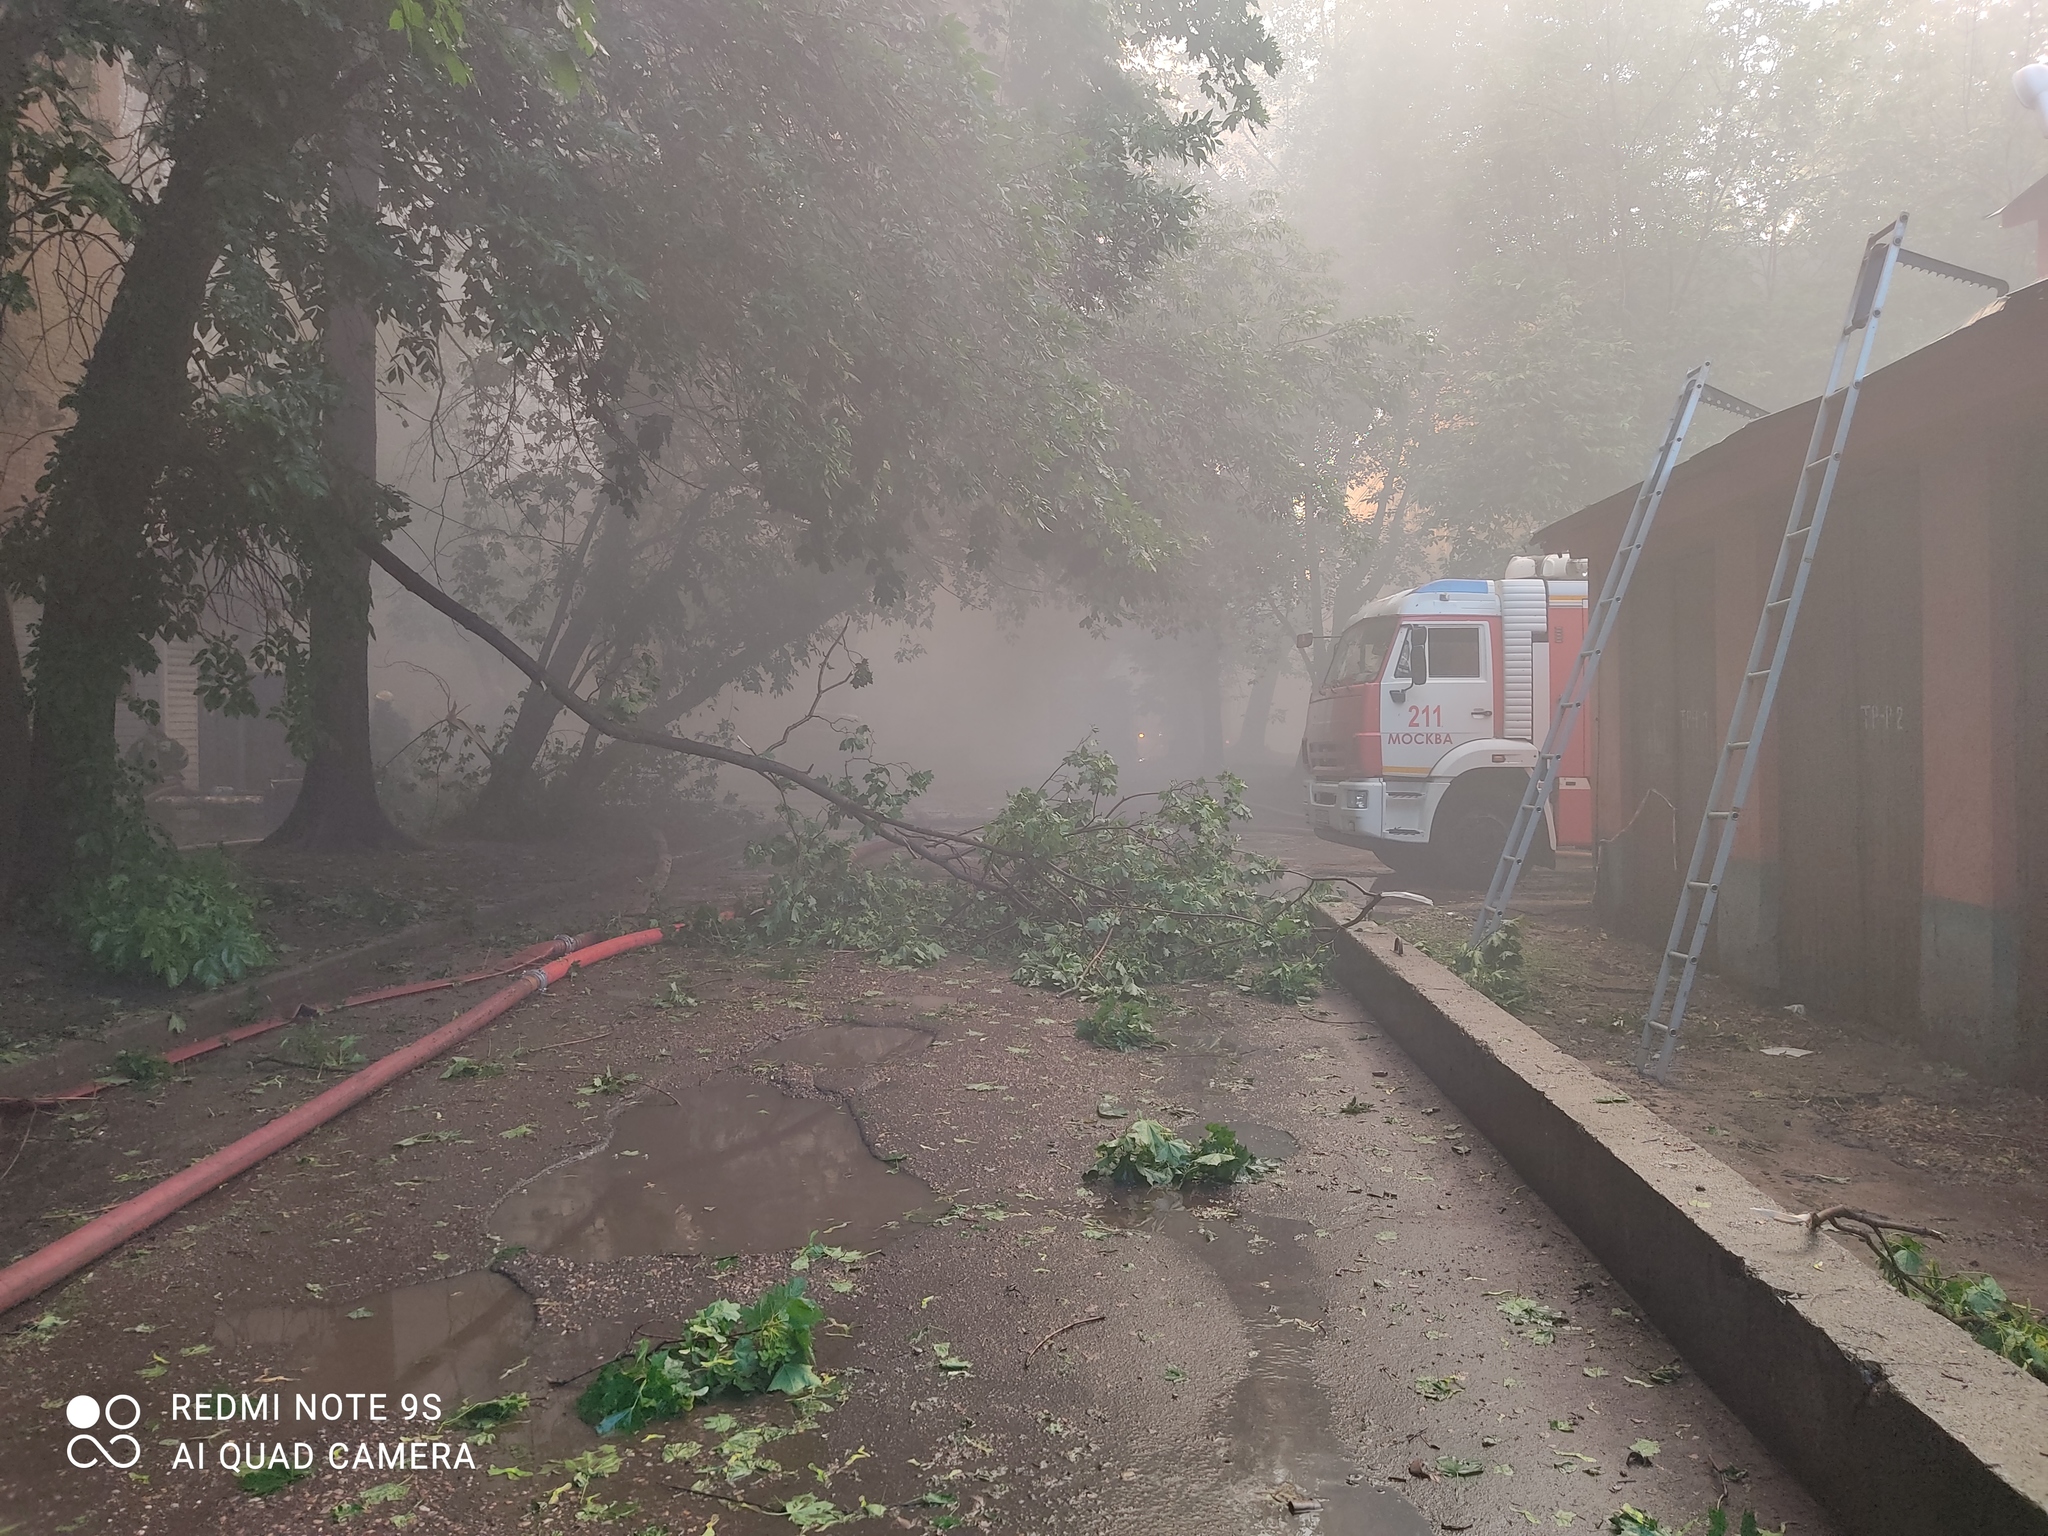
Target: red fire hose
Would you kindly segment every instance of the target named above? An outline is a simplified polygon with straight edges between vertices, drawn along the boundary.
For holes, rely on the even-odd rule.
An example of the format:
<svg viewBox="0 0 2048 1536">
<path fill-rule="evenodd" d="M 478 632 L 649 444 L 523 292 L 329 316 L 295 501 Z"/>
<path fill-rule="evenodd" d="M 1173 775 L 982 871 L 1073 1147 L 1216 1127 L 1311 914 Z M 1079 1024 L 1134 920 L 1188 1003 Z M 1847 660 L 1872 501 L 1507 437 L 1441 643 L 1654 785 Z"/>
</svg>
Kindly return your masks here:
<svg viewBox="0 0 2048 1536">
<path fill-rule="evenodd" d="M 596 941 L 594 932 L 571 936 L 563 935 L 505 958 L 492 968 L 460 976 L 410 983 L 354 994 L 334 1004 L 300 1007 L 291 1014 L 280 1015 L 165 1051 L 162 1060 L 173 1065 L 282 1029 L 302 1019 L 324 1016 L 334 1012 L 461 986 L 508 975 L 580 950 Z M 35 1096 L 0 1098 L 0 1113 L 58 1109 L 99 1095 L 120 1080 L 112 1078 L 91 1081 L 57 1093 Z"/>
<path fill-rule="evenodd" d="M 359 1070 L 331 1088 L 21 1260 L 0 1270 L 0 1314 L 20 1304 L 357 1104 L 384 1087 L 484 1028 L 525 998 L 564 978 L 571 971 L 626 952 L 662 942 L 666 934 L 659 926 L 601 942 L 533 970 L 441 1028 Z"/>
</svg>

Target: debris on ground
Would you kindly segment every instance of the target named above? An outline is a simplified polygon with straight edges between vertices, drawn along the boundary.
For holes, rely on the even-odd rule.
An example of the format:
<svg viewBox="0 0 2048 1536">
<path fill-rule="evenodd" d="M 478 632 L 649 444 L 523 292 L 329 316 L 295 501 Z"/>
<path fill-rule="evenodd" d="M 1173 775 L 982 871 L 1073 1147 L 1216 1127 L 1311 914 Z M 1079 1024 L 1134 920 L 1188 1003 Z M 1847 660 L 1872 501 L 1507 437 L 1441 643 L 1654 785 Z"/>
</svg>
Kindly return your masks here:
<svg viewBox="0 0 2048 1536">
<path fill-rule="evenodd" d="M 1156 1047 L 1162 1042 L 1153 1026 L 1156 1005 L 1144 998 L 1105 996 L 1098 1001 L 1093 1011 L 1076 1025 L 1075 1034 L 1082 1040 L 1118 1051 Z"/>
<path fill-rule="evenodd" d="M 1154 1188 L 1188 1185 L 1222 1185 L 1265 1177 L 1272 1165 L 1254 1156 L 1226 1123 L 1209 1123 L 1201 1141 L 1191 1146 L 1158 1121 L 1140 1118 L 1114 1139 L 1097 1144 L 1097 1161 L 1083 1176 L 1123 1184 L 1143 1183 Z"/>
<path fill-rule="evenodd" d="M 813 1367 L 813 1331 L 826 1314 L 805 1295 L 806 1278 L 799 1274 L 767 1290 L 748 1307 L 722 1298 L 699 1311 L 678 1339 L 658 1346 L 642 1338 L 630 1354 L 606 1363 L 576 1401 L 576 1413 L 601 1435 L 637 1431 L 653 1420 L 680 1417 L 713 1394 L 745 1395 L 772 1392 L 795 1397 L 824 1383 Z"/>
</svg>

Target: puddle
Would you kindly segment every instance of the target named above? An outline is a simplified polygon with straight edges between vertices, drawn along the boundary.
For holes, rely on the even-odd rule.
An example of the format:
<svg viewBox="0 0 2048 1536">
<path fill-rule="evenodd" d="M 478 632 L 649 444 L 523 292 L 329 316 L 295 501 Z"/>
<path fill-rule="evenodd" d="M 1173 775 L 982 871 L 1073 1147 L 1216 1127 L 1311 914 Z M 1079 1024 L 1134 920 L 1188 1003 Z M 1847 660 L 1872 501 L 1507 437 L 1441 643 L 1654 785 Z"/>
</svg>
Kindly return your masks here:
<svg viewBox="0 0 2048 1536">
<path fill-rule="evenodd" d="M 1332 1536 L 1429 1536 L 1434 1526 L 1401 1496 L 1345 1481 L 1360 1469 L 1336 1431 L 1312 1362 L 1316 1334 L 1301 1325 L 1322 1318 L 1323 1296 L 1296 1236 L 1313 1230 L 1306 1222 L 1261 1215 L 1225 1219 L 1166 1192 L 1120 1196 L 1103 1217 L 1116 1226 L 1151 1231 L 1180 1242 L 1217 1274 L 1244 1323 L 1257 1357 L 1210 1423 L 1230 1459 L 1220 1472 L 1253 1516 L 1246 1530 Z M 1284 1500 L 1291 1496 L 1300 1512 L 1291 1514 Z"/>
<path fill-rule="evenodd" d="M 534 1301 L 512 1281 L 495 1272 L 472 1272 L 359 1300 L 314 1306 L 264 1308 L 224 1318 L 214 1328 L 216 1345 L 253 1351 L 266 1368 L 263 1378 L 287 1394 L 387 1394 L 392 1433 L 403 1433 L 402 1404 L 405 1394 L 438 1394 L 441 1415 L 451 1414 L 462 1405 L 525 1390 L 535 1397 L 530 1411 L 499 1431 L 498 1444 L 519 1446 L 530 1456 L 565 1455 L 594 1443 L 592 1432 L 574 1415 L 575 1390 L 549 1392 L 536 1359 L 548 1346 L 537 1334 Z M 569 1355 L 603 1360 L 625 1346 L 621 1336 L 594 1350 L 570 1344 Z"/>
<path fill-rule="evenodd" d="M 262 1308 L 220 1320 L 215 1329 L 216 1344 L 256 1352 L 271 1373 L 291 1378 L 293 1392 L 439 1393 L 446 1411 L 468 1399 L 490 1398 L 512 1389 L 503 1382 L 530 1354 L 536 1314 L 531 1300 L 513 1281 L 493 1272 L 472 1272 L 445 1280 L 410 1286 L 364 1300 L 305 1307 Z"/>
<path fill-rule="evenodd" d="M 546 1171 L 508 1195 L 494 1212 L 489 1229 L 502 1241 L 553 1257 L 584 1261 L 667 1254 L 712 1255 L 773 1253 L 798 1247 L 814 1232 L 833 1231 L 832 1241 L 857 1247 L 871 1243 L 884 1228 L 932 1201 L 929 1186 L 907 1174 L 894 1173 L 868 1150 L 852 1114 L 834 1101 L 792 1099 L 768 1087 L 732 1080 L 679 1094 L 677 1103 L 640 1102 L 620 1112 L 607 1143 L 587 1155 Z"/>
<path fill-rule="evenodd" d="M 859 1027 L 900 1026 L 936 1018 L 957 1005 L 958 999 L 935 995 L 920 994 L 904 998 L 875 997 L 855 1000 L 845 1004 L 840 1015 L 849 1024 Z"/>
<path fill-rule="evenodd" d="M 926 1031 L 894 1025 L 851 1022 L 826 1026 L 804 1032 L 776 1048 L 772 1059 L 812 1067 L 815 1084 L 828 1090 L 849 1091 L 862 1083 L 877 1066 L 926 1048 L 932 1039 Z"/>
<path fill-rule="evenodd" d="M 1293 1157 L 1300 1151 L 1300 1143 L 1295 1136 L 1279 1128 L 1256 1123 L 1241 1122 L 1232 1119 L 1225 1113 L 1218 1112 L 1205 1118 L 1224 1121 L 1230 1124 L 1243 1145 L 1259 1158 L 1270 1161 L 1283 1161 Z"/>
</svg>

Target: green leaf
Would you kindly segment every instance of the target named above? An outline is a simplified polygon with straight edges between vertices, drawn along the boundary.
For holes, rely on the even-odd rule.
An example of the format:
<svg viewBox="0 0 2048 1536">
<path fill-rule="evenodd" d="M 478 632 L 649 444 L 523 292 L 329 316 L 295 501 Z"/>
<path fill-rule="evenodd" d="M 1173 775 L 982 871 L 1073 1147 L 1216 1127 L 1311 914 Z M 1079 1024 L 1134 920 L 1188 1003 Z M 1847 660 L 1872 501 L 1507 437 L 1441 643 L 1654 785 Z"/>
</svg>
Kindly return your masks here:
<svg viewBox="0 0 2048 1536">
<path fill-rule="evenodd" d="M 769 1391 L 790 1395 L 794 1395 L 815 1389 L 822 1384 L 822 1379 L 808 1361 L 788 1360 L 778 1367 L 768 1385 Z"/>
<path fill-rule="evenodd" d="M 459 1131 L 451 1129 L 414 1134 L 393 1143 L 394 1148 L 403 1149 L 430 1144 L 460 1142 L 464 1139 Z"/>
<path fill-rule="evenodd" d="M 1510 1322 L 1522 1338 L 1534 1344 L 1547 1345 L 1555 1341 L 1555 1327 L 1566 1320 L 1566 1314 L 1527 1297 L 1513 1296 L 1497 1304 L 1498 1309 Z"/>
<path fill-rule="evenodd" d="M 831 1503 L 814 1494 L 802 1493 L 786 1501 L 782 1511 L 785 1517 L 801 1531 L 819 1530 L 864 1518 L 864 1511 L 841 1512 Z"/>
<path fill-rule="evenodd" d="M 244 1471 L 235 1477 L 236 1486 L 244 1492 L 256 1496 L 266 1496 L 312 1476 L 311 1472 L 294 1468 L 287 1464 L 272 1463 L 261 1468 Z"/>
</svg>

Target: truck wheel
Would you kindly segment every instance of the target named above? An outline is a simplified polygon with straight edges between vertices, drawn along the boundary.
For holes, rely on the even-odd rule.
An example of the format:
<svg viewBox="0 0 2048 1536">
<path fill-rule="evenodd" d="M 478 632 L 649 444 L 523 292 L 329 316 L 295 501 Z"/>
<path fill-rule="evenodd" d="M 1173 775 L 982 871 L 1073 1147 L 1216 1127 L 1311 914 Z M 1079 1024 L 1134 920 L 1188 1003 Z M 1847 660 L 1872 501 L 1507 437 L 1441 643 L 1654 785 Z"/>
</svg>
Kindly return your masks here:
<svg viewBox="0 0 2048 1536">
<path fill-rule="evenodd" d="M 1511 828 L 1513 810 L 1480 804 L 1467 807 L 1455 814 L 1442 839 L 1443 856 L 1442 873 L 1447 884 L 1463 887 L 1485 887 L 1490 883 Z"/>
</svg>

